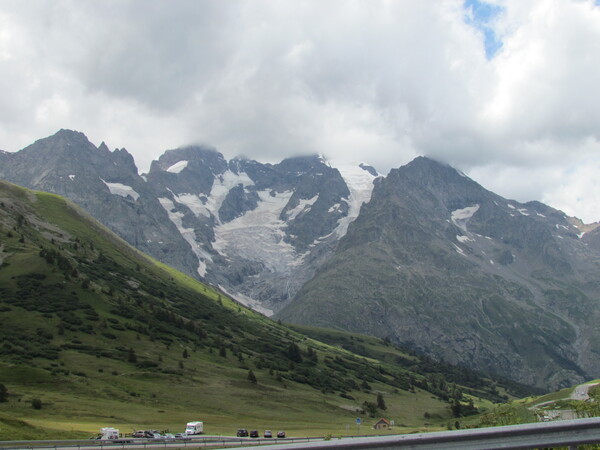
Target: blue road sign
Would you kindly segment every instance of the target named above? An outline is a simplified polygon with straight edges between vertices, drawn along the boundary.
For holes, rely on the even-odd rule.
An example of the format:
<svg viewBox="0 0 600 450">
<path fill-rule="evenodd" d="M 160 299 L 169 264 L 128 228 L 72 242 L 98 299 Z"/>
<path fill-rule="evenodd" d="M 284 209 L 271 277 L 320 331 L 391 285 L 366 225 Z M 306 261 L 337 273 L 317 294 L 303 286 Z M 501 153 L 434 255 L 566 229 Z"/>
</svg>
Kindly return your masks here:
<svg viewBox="0 0 600 450">
<path fill-rule="evenodd" d="M 359 426 L 361 423 L 361 418 L 356 418 L 356 422 Z"/>
</svg>

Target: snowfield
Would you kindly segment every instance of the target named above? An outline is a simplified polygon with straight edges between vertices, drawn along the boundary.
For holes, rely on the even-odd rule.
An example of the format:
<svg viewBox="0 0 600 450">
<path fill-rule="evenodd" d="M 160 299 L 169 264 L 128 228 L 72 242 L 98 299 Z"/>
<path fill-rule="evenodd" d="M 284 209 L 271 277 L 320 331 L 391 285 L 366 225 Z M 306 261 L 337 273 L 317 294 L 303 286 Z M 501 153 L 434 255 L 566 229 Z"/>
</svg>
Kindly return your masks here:
<svg viewBox="0 0 600 450">
<path fill-rule="evenodd" d="M 287 224 L 279 217 L 294 192 L 288 191 L 271 195 L 271 191 L 258 191 L 260 201 L 257 208 L 225 224 L 221 224 L 215 227 L 215 241 L 212 247 L 224 256 L 231 257 L 239 257 L 263 263 L 268 269 L 274 272 L 289 272 L 289 267 L 298 263 L 298 256 L 291 244 L 284 242 L 285 233 L 283 229 Z"/>
<path fill-rule="evenodd" d="M 101 180 L 108 188 L 111 194 L 120 196 L 125 198 L 130 197 L 135 201 L 139 198 L 139 194 L 131 187 L 120 183 L 109 183 L 101 179 Z"/>
<path fill-rule="evenodd" d="M 183 160 L 174 164 L 165 170 L 168 171 L 166 172 L 178 174 L 179 173 L 188 166 L 189 162 L 184 160 Z"/>
<path fill-rule="evenodd" d="M 349 207 L 348 215 L 340 220 L 336 232 L 339 239 L 347 233 L 348 225 L 357 218 L 362 205 L 370 201 L 374 185 L 374 181 L 377 177 L 362 168 L 357 165 L 337 168 L 350 191 L 350 197 L 345 200 Z"/>
<path fill-rule="evenodd" d="M 451 220 L 455 225 L 461 229 L 466 233 L 467 229 L 466 225 L 469 220 L 478 210 L 480 206 L 479 204 L 475 204 L 475 205 L 461 209 L 458 209 L 451 212 Z"/>
<path fill-rule="evenodd" d="M 184 214 L 175 210 L 176 208 L 174 203 L 170 199 L 162 197 L 158 200 L 167 213 L 169 218 L 175 225 L 182 236 L 190 245 L 194 254 L 198 257 L 199 265 L 197 271 L 200 276 L 205 277 L 206 275 L 206 261 L 212 261 L 211 255 L 198 244 L 195 237 L 195 231 L 191 228 L 185 228 L 182 223 Z"/>
</svg>

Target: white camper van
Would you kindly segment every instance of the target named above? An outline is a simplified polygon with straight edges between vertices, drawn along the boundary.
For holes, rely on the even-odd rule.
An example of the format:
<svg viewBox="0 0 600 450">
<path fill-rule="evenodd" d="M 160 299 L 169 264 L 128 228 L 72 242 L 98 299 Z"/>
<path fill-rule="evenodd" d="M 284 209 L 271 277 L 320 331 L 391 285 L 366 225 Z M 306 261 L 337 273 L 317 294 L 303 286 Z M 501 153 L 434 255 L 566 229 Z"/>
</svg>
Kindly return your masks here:
<svg viewBox="0 0 600 450">
<path fill-rule="evenodd" d="M 110 427 L 104 427 L 106 428 L 101 428 L 100 433 L 100 435 L 98 439 L 103 440 L 113 440 L 118 439 L 120 438 L 120 434 L 118 429 Z"/>
<path fill-rule="evenodd" d="M 186 426 L 185 434 L 188 435 L 198 435 L 203 433 L 203 422 L 197 421 L 193 422 L 188 422 Z"/>
</svg>

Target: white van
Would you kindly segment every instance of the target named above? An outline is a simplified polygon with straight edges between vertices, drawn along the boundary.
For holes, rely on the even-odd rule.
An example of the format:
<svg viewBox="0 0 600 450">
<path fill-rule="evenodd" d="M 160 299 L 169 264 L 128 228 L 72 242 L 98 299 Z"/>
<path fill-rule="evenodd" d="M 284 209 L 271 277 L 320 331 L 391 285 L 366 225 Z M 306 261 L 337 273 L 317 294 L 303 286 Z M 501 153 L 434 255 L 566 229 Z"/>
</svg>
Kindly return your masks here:
<svg viewBox="0 0 600 450">
<path fill-rule="evenodd" d="M 187 435 L 198 435 L 203 433 L 203 422 L 197 421 L 195 422 L 191 422 L 187 423 L 185 433 Z"/>
</svg>

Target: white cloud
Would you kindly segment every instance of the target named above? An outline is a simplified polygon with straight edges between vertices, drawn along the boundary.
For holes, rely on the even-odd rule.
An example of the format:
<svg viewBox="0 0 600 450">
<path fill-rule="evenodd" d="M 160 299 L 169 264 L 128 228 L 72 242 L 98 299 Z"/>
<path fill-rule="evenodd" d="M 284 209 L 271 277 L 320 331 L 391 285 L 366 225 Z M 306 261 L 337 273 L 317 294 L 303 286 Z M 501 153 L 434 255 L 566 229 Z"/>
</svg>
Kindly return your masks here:
<svg viewBox="0 0 600 450">
<path fill-rule="evenodd" d="M 600 170 L 594 159 L 600 139 L 600 100 L 596 85 L 600 75 L 600 9 L 593 0 L 488 0 L 502 11 L 486 24 L 503 45 L 491 60 L 486 57 L 483 32 L 466 19 L 463 0 L 448 0 L 435 2 L 370 0 L 292 1 L 231 1 L 141 0 L 90 2 L 43 0 L 34 3 L 6 0 L 0 6 L 0 148 L 14 151 L 63 127 L 83 131 L 96 143 L 104 140 L 111 146 L 127 147 L 143 170 L 166 149 L 194 142 L 209 142 L 229 157 L 242 153 L 252 158 L 274 161 L 303 152 L 320 152 L 335 161 L 365 160 L 384 172 L 422 154 L 444 160 L 473 175 L 486 187 L 519 200 L 539 199 L 591 220 L 600 219 L 593 207 L 600 199 L 594 182 Z"/>
</svg>

